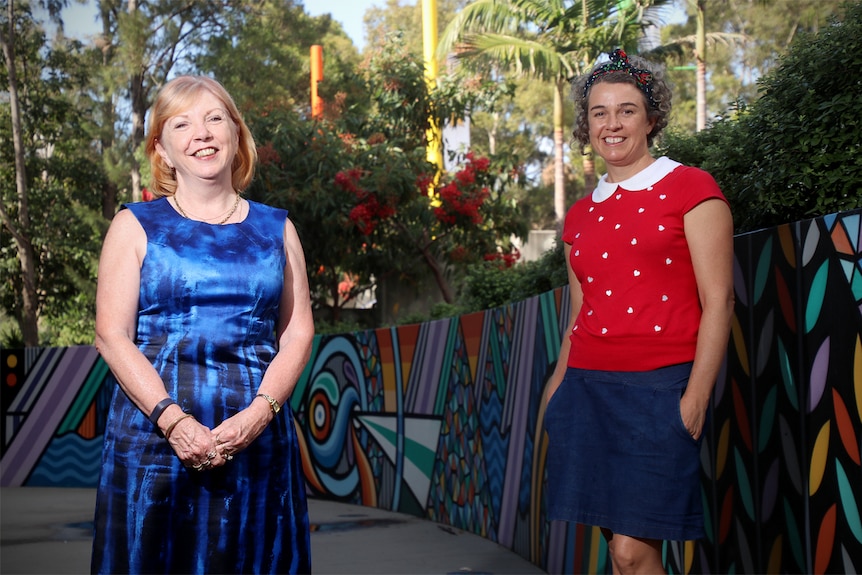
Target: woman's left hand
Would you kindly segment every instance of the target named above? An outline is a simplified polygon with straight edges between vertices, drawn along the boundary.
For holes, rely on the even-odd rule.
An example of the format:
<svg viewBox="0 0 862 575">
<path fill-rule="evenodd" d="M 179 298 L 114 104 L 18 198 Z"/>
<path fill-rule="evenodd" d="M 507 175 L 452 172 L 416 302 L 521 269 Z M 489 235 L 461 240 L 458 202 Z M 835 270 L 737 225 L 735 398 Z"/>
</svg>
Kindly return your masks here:
<svg viewBox="0 0 862 575">
<path fill-rule="evenodd" d="M 246 408 L 224 421 L 211 431 L 215 437 L 217 449 L 224 459 L 229 462 L 236 455 L 248 447 L 263 431 L 271 420 L 273 415 L 268 403 L 261 401 L 254 401 Z"/>
<path fill-rule="evenodd" d="M 680 413 L 684 425 L 694 440 L 698 440 L 702 434 L 705 423 L 708 406 L 708 397 L 706 402 L 696 400 L 687 392 L 682 395 L 680 402 Z"/>
</svg>

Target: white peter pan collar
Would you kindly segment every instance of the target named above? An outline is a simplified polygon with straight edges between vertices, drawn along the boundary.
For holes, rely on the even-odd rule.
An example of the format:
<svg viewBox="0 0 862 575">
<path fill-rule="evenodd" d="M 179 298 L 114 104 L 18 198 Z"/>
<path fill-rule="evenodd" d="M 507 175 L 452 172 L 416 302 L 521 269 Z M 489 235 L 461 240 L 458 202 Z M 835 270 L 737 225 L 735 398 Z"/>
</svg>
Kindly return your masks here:
<svg viewBox="0 0 862 575">
<path fill-rule="evenodd" d="M 602 176 L 592 194 L 592 201 L 599 203 L 607 199 L 620 187 L 629 191 L 638 191 L 646 189 L 656 184 L 675 169 L 682 164 L 663 156 L 633 176 L 621 182 L 607 183 L 607 173 Z"/>
</svg>

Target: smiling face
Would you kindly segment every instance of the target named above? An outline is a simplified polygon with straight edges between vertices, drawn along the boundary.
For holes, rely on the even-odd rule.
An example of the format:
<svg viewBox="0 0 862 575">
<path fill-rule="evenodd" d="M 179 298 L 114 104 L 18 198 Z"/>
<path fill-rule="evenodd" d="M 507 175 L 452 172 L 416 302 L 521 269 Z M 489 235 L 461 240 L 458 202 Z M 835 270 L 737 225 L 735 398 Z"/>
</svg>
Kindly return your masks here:
<svg viewBox="0 0 862 575">
<path fill-rule="evenodd" d="M 649 149 L 647 137 L 656 122 L 648 117 L 645 97 L 637 87 L 629 83 L 598 82 L 590 88 L 587 110 L 590 142 L 593 150 L 605 160 L 611 181 L 620 181 L 634 175 L 653 161 Z"/>
<path fill-rule="evenodd" d="M 177 113 L 167 118 L 162 127 L 161 133 L 155 145 L 156 150 L 168 166 L 176 170 L 176 179 L 179 186 L 190 185 L 203 181 L 219 183 L 231 188 L 231 168 L 238 149 L 238 132 L 222 101 L 208 90 L 200 90 L 189 104 Z"/>
</svg>

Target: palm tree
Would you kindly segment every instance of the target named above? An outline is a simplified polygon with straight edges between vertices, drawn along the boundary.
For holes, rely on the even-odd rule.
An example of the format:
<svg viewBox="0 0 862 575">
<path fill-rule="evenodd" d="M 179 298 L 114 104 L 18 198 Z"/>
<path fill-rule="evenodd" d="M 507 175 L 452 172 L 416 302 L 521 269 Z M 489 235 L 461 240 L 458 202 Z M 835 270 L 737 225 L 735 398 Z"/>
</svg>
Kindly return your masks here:
<svg viewBox="0 0 862 575">
<path fill-rule="evenodd" d="M 670 0 L 476 0 L 466 6 L 445 29 L 438 44 L 438 58 L 451 56 L 476 66 L 494 62 L 520 75 L 529 75 L 555 84 L 553 112 L 555 184 L 554 193 L 555 215 L 560 226 L 565 215 L 565 190 L 563 172 L 564 126 L 563 105 L 567 81 L 589 69 L 601 53 L 620 46 L 634 52 L 643 26 L 647 24 L 644 13 L 648 7 L 667 4 Z M 589 190 L 595 185 L 595 174 L 591 156 L 585 155 L 584 160 L 585 184 Z"/>
<path fill-rule="evenodd" d="M 736 33 L 706 32 L 706 10 L 707 0 L 687 0 L 689 7 L 694 11 L 696 20 L 696 34 L 671 39 L 662 45 L 648 52 L 649 57 L 662 59 L 683 58 L 686 52 L 692 52 L 695 59 L 696 75 L 696 131 L 702 131 L 706 126 L 707 111 L 706 94 L 706 74 L 707 48 L 719 43 L 727 45 L 735 43 L 742 44 L 746 39 L 746 35 Z"/>
</svg>

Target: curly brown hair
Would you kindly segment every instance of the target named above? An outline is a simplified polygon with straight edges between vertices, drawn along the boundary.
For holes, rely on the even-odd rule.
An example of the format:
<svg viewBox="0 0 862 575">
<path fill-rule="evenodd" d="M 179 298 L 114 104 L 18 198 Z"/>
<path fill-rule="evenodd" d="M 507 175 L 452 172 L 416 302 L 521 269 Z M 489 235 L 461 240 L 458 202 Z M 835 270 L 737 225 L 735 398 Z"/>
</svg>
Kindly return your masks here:
<svg viewBox="0 0 862 575">
<path fill-rule="evenodd" d="M 633 67 L 648 70 L 652 73 L 652 96 L 655 106 L 651 105 L 649 100 L 644 93 L 644 103 L 650 120 L 655 119 L 655 124 L 647 138 L 648 146 L 652 147 L 655 140 L 662 130 L 667 126 L 672 106 L 672 92 L 670 84 L 666 78 L 664 66 L 637 56 L 628 56 L 628 60 Z M 584 90 L 589 78 L 603 64 L 597 64 L 591 71 L 579 77 L 572 82 L 572 92 L 576 115 L 573 137 L 578 143 L 582 155 L 589 144 L 588 107 L 589 96 L 593 85 L 603 82 L 612 83 L 625 83 L 638 87 L 637 80 L 627 72 L 622 71 L 603 74 L 594 79 L 592 85 L 584 95 Z"/>
</svg>

